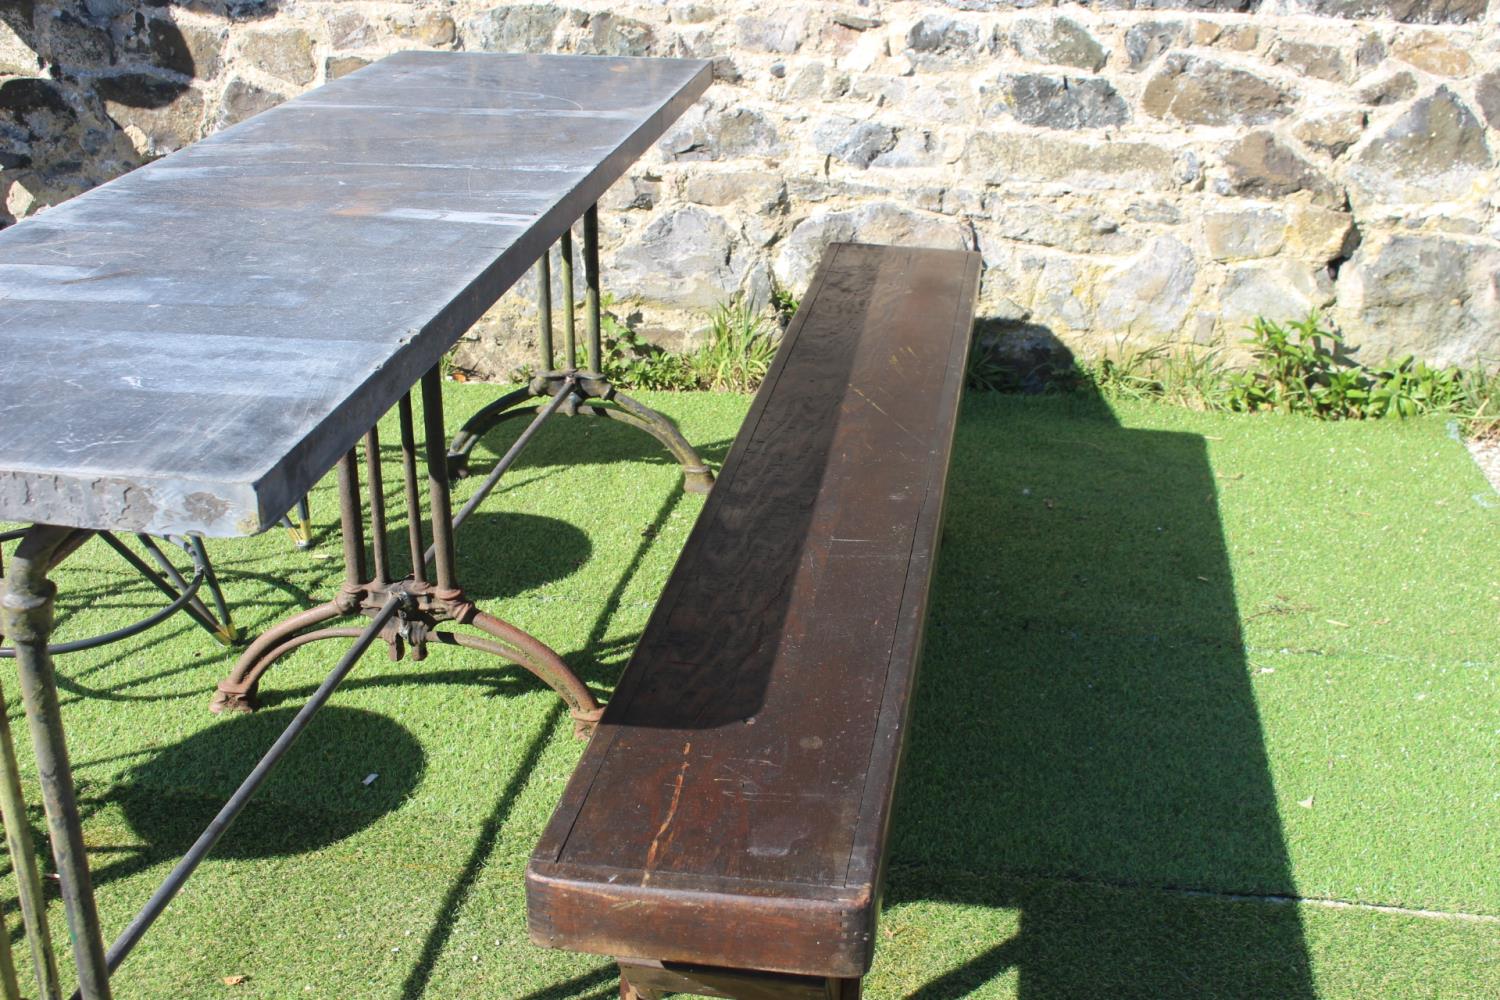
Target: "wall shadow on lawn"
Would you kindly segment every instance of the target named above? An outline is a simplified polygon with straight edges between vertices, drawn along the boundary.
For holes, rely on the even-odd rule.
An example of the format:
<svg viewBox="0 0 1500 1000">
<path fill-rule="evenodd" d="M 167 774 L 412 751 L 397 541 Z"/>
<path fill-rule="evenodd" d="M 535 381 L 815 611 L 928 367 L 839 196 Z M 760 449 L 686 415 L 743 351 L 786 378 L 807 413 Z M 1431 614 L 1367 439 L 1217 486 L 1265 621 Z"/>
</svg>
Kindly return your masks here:
<svg viewBox="0 0 1500 1000">
<path fill-rule="evenodd" d="M 1099 397 L 1083 394 L 1026 397 L 990 393 L 970 396 L 962 413 L 950 481 L 947 518 L 906 769 L 895 822 L 888 904 L 934 901 L 1019 911 L 1018 931 L 910 993 L 919 1000 L 969 997 L 1001 974 L 1014 974 L 1024 1000 L 1089 997 L 1270 997 L 1311 1000 L 1315 992 L 1300 918 L 1295 905 L 1225 899 L 1214 894 L 1281 895 L 1295 893 L 1243 643 L 1212 471 L 1201 435 L 1124 429 Z"/>
</svg>

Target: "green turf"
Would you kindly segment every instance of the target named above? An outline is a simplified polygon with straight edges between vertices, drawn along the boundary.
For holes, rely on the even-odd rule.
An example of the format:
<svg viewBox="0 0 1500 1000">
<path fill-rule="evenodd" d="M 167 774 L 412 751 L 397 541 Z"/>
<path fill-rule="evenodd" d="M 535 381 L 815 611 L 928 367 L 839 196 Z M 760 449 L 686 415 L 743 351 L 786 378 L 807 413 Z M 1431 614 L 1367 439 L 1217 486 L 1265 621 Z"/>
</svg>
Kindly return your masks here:
<svg viewBox="0 0 1500 1000">
<path fill-rule="evenodd" d="M 885 915 L 868 997 L 1483 997 L 1500 995 L 1500 683 L 1500 503 L 1440 420 L 1331 425 L 1296 419 L 1202 415 L 1163 406 L 982 395 L 964 404 L 916 716 L 895 828 Z M 530 678 L 480 654 L 442 647 L 421 664 L 370 654 L 117 978 L 119 996 L 605 998 L 617 990 L 608 961 L 536 949 L 526 942 L 521 872 L 580 750 L 554 697 Z M 462 535 L 461 574 L 473 598 L 554 645 L 595 690 L 607 696 L 702 502 L 679 491 L 679 473 L 652 441 L 623 428 L 580 419 L 550 426 Z M 124 645 L 60 659 L 65 708 L 106 927 L 120 927 L 333 662 L 335 645 L 303 649 L 268 674 L 261 713 L 221 720 L 205 712 L 209 693 L 232 659 L 182 617 Z M 211 546 L 238 622 L 253 632 L 332 593 L 339 576 L 334 495 L 328 483 L 312 495 L 319 547 L 299 553 L 281 532 Z M 60 570 L 64 637 L 122 623 L 156 600 L 116 557 L 93 542 Z M 745 396 L 646 394 L 718 463 L 749 403 Z M 494 386 L 449 386 L 451 425 L 493 397 Z M 390 428 L 384 436 L 388 494 L 398 489 Z M 1368 904 L 1355 907 L 1267 900 L 1267 895 Z"/>
</svg>

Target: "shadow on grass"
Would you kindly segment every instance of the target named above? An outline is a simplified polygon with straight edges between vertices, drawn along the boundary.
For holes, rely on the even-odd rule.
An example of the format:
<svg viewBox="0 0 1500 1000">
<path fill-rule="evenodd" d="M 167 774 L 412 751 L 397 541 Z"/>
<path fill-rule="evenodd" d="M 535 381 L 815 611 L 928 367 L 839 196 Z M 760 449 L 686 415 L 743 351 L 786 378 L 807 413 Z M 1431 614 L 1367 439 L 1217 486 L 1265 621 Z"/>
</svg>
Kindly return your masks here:
<svg viewBox="0 0 1500 1000">
<path fill-rule="evenodd" d="M 952 466 L 945 535 L 928 628 L 924 666 L 893 838 L 888 904 L 934 901 L 1019 912 L 1019 930 L 909 993 L 914 1000 L 950 1000 L 1000 988 L 995 977 L 1013 975 L 1025 1000 L 1086 997 L 1270 997 L 1309 1000 L 1315 995 L 1300 918 L 1295 906 L 1214 898 L 1215 893 L 1289 895 L 1294 889 L 1240 628 L 1212 470 L 1200 435 L 1123 429 L 1102 400 L 1086 396 L 1024 397 L 983 394 L 965 402 Z"/>
<path fill-rule="evenodd" d="M 420 744 L 403 726 L 378 713 L 332 705 L 322 710 L 304 735 L 304 753 L 290 753 L 212 852 L 216 859 L 260 859 L 315 851 L 353 835 L 400 806 L 421 782 L 427 760 Z M 110 789 L 80 804 L 85 818 L 106 803 L 118 805 L 142 844 L 91 853 L 112 855 L 107 863 L 95 866 L 92 874 L 96 887 L 178 859 L 199 836 L 252 767 L 292 719 L 296 709 L 286 708 L 233 716 L 168 747 L 150 752 Z M 45 832 L 37 809 L 35 835 Z M 368 785 L 363 780 L 373 772 L 380 777 Z"/>
<path fill-rule="evenodd" d="M 523 754 L 515 772 L 498 797 L 477 838 L 463 869 L 452 885 L 425 941 L 422 952 L 403 986 L 401 1000 L 418 1000 L 426 994 L 433 970 L 445 947 L 474 883 L 494 850 L 505 821 L 563 715 L 559 702 L 554 705 Z M 656 536 L 681 501 L 682 491 L 674 490 L 660 505 L 650 526 L 598 614 L 583 649 L 585 655 L 596 649 L 608 633 L 609 625 L 632 578 L 639 568 Z M 616 978 L 615 970 L 607 969 L 533 994 L 534 999 L 573 997 L 575 989 L 593 987 Z M 587 666 L 602 667 L 596 660 L 587 665 L 571 663 L 574 668 L 584 667 L 581 677 L 592 673 Z"/>
</svg>

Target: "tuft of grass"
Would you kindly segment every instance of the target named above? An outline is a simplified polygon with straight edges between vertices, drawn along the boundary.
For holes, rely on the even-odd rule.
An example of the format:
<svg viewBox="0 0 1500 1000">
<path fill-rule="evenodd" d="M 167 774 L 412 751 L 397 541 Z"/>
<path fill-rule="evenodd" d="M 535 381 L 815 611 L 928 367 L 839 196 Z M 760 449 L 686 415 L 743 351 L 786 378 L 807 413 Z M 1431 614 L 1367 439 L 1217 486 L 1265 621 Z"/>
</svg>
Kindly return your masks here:
<svg viewBox="0 0 1500 1000">
<path fill-rule="evenodd" d="M 764 378 L 779 342 L 771 324 L 743 301 L 737 299 L 716 308 L 710 316 L 707 342 L 690 356 L 691 367 L 702 387 L 716 390 L 747 391 L 756 388 Z"/>
<path fill-rule="evenodd" d="M 1074 391 L 1083 388 L 1116 400 L 1157 400 L 1201 411 L 1277 412 L 1303 414 L 1326 420 L 1364 419 L 1442 413 L 1455 416 L 1468 438 L 1500 436 L 1500 369 L 1481 365 L 1471 369 L 1433 367 L 1409 354 L 1368 368 L 1348 356 L 1341 336 L 1315 311 L 1302 319 L 1281 323 L 1258 316 L 1247 329 L 1251 336 L 1243 341 L 1253 358 L 1250 368 L 1236 368 L 1226 361 L 1222 342 L 1205 346 L 1158 343 L 1135 347 L 1122 337 L 1112 353 L 1063 373 L 1048 369 L 1023 377 L 978 349 L 969 364 L 969 387 L 992 391 L 1028 390 L 1038 380 L 1054 391 Z"/>
</svg>

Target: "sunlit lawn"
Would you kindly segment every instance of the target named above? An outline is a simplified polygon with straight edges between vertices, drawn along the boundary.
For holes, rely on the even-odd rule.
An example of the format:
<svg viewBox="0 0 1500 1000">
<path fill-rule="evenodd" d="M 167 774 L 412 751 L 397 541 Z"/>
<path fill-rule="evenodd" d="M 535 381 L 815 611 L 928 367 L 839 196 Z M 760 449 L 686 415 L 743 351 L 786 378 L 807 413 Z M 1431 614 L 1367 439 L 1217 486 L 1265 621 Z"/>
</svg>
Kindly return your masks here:
<svg viewBox="0 0 1500 1000">
<path fill-rule="evenodd" d="M 1440 420 L 1333 425 L 1297 419 L 1207 416 L 1158 405 L 974 395 L 962 414 L 915 726 L 911 733 L 871 997 L 1495 997 L 1500 987 L 1500 501 Z M 119 997 L 605 998 L 618 989 L 606 959 L 540 950 L 526 942 L 523 865 L 581 750 L 554 696 L 528 676 L 482 654 L 442 646 L 421 663 L 391 661 L 374 649 L 116 978 Z M 307 646 L 268 673 L 258 715 L 218 718 L 206 712 L 210 693 L 233 659 L 183 617 L 123 645 L 59 658 L 65 710 L 107 934 L 121 927 L 336 659 L 340 643 Z M 460 576 L 474 599 L 554 646 L 601 696 L 608 695 L 701 504 L 653 441 L 623 427 L 579 418 L 552 424 L 460 536 Z M 332 594 L 340 575 L 332 483 L 312 494 L 318 546 L 298 552 L 282 532 L 210 545 L 238 623 L 253 633 Z M 107 548 L 92 542 L 58 572 L 63 638 L 118 626 L 157 600 Z M 721 462 L 749 400 L 732 394 L 642 394 L 673 417 L 713 463 Z M 450 427 L 495 395 L 496 386 L 450 385 Z M 515 425 L 482 444 L 475 468 L 484 471 Z M 392 450 L 386 488 L 400 489 Z M 54 899 L 55 939 L 67 941 Z"/>
</svg>

